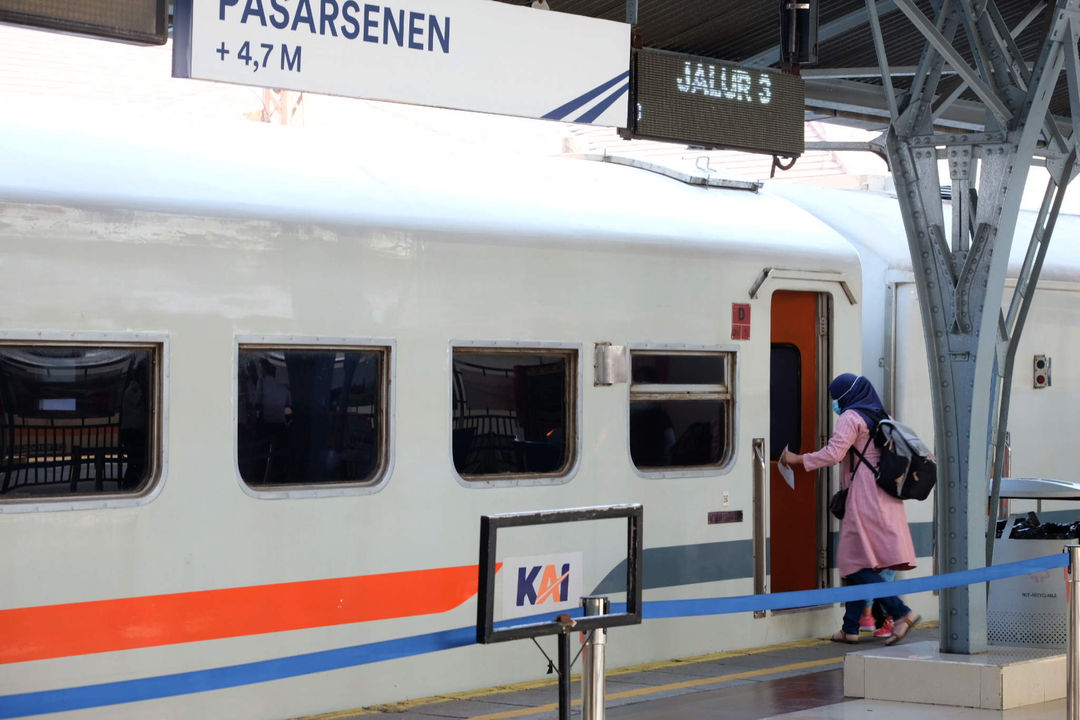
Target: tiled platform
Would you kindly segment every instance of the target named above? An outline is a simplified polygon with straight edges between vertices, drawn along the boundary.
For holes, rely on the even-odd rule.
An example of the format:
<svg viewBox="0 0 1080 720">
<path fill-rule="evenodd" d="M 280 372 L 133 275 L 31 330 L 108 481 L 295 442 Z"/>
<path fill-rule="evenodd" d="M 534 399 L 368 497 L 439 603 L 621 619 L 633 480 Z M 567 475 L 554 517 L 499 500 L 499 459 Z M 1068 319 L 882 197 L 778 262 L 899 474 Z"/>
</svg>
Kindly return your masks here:
<svg viewBox="0 0 1080 720">
<path fill-rule="evenodd" d="M 864 672 L 867 657 L 886 652 L 890 656 L 923 655 L 931 645 L 936 653 L 938 632 L 934 622 L 918 625 L 900 646 L 885 649 L 880 640 L 867 638 L 855 647 L 817 639 L 611 670 L 607 671 L 606 717 L 610 720 L 828 720 L 1059 720 L 1065 715 L 1065 699 L 1051 700 L 1004 710 L 934 704 L 917 692 L 919 702 L 845 697 L 845 658 L 861 654 Z M 368 720 L 378 715 L 397 720 L 558 720 L 556 680 L 549 676 L 542 680 L 512 686 L 471 691 L 403 702 L 390 706 L 359 708 L 310 717 L 304 720 Z M 572 720 L 580 719 L 580 682 L 574 678 Z M 1016 660 L 1027 661 L 1030 651 L 1005 647 L 1004 651 Z M 982 701 L 981 683 L 975 705 Z M 1036 661 L 1046 653 L 1034 651 Z"/>
<path fill-rule="evenodd" d="M 844 663 L 844 693 L 847 697 L 997 710 L 1005 710 L 1053 701 L 1066 697 L 1066 660 L 1062 651 L 996 646 L 992 646 L 987 653 L 975 655 L 941 653 L 936 639 L 848 653 Z"/>
</svg>

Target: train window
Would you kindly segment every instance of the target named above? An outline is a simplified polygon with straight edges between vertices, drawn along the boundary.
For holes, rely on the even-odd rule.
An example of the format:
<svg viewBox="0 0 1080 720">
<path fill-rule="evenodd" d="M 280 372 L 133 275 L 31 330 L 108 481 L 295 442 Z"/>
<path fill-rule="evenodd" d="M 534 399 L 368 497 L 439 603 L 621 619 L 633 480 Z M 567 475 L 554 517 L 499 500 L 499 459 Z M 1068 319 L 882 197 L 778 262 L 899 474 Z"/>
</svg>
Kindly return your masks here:
<svg viewBox="0 0 1080 720">
<path fill-rule="evenodd" d="M 237 416 L 238 468 L 243 481 L 254 489 L 335 484 L 373 484 L 385 463 L 387 430 L 387 348 L 276 347 L 241 345 L 238 352 L 238 395 Z"/>
<path fill-rule="evenodd" d="M 456 471 L 467 480 L 489 480 L 496 476 L 555 476 L 567 473 L 573 457 L 573 380 L 576 376 L 576 355 L 573 351 L 455 348 L 453 354 L 453 383 L 452 452 Z"/>
<path fill-rule="evenodd" d="M 141 494 L 150 486 L 157 464 L 157 435 L 155 418 L 159 410 L 159 346 L 48 344 L 0 344 L 0 498 L 41 500 L 115 494 Z"/>
<path fill-rule="evenodd" d="M 629 438 L 631 459 L 638 469 L 649 471 L 717 466 L 725 463 L 729 456 L 733 396 L 730 384 L 733 354 L 728 352 L 679 352 L 636 350 L 631 352 L 631 378 L 629 412 Z"/>
</svg>

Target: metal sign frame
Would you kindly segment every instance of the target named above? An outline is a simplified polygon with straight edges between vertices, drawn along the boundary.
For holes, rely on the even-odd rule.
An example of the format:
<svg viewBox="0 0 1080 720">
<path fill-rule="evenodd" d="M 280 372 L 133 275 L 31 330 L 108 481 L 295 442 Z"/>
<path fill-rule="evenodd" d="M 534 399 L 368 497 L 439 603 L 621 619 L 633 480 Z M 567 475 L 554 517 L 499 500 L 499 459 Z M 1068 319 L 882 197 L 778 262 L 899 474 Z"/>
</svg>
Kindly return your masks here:
<svg viewBox="0 0 1080 720">
<path fill-rule="evenodd" d="M 513 620 L 501 622 L 506 627 L 494 628 L 494 607 L 497 535 L 500 528 L 516 527 L 620 518 L 627 518 L 626 612 L 575 618 L 574 630 L 586 632 L 594 629 L 637 624 L 641 622 L 642 565 L 641 560 L 643 545 L 643 507 L 639 504 L 630 504 L 520 513 L 510 513 L 481 517 L 480 532 L 477 619 L 477 642 L 483 644 L 565 633 L 567 627 L 553 618 L 547 621 L 515 624 Z"/>
</svg>

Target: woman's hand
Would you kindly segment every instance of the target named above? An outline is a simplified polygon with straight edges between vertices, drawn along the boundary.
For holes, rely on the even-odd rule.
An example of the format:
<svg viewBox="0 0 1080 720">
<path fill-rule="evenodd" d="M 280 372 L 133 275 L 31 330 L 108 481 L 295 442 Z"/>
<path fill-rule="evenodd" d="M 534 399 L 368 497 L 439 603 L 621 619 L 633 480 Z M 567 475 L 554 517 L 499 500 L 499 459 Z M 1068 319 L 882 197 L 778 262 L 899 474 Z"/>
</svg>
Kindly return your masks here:
<svg viewBox="0 0 1080 720">
<path fill-rule="evenodd" d="M 788 466 L 801 465 L 803 464 L 803 455 L 793 453 L 785 448 L 782 452 L 781 456 L 779 459 L 782 463 Z"/>
</svg>

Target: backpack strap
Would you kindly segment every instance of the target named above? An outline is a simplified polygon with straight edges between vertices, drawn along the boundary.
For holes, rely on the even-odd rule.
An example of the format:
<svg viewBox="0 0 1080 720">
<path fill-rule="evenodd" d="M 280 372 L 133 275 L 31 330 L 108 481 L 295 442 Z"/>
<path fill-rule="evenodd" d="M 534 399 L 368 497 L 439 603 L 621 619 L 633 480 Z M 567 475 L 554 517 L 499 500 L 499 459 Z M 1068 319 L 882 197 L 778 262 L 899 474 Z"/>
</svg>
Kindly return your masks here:
<svg viewBox="0 0 1080 720">
<path fill-rule="evenodd" d="M 873 431 L 871 431 L 871 435 L 864 447 L 862 452 L 859 452 L 853 444 L 850 448 L 850 452 L 856 453 L 859 459 L 859 463 L 865 464 L 871 471 L 875 478 L 878 478 L 879 474 L 879 469 L 870 465 L 864 454 L 873 440 Z M 852 471 L 854 475 L 857 470 L 857 463 Z"/>
<path fill-rule="evenodd" d="M 875 435 L 878 430 L 881 421 L 889 417 L 888 413 L 880 413 L 874 412 L 870 415 L 874 420 L 874 425 L 868 428 L 868 440 L 861 453 L 856 448 L 854 444 L 849 448 L 849 454 L 853 453 L 858 456 L 859 462 L 866 465 L 871 471 L 876 480 L 880 473 L 879 468 L 872 467 L 865 457 L 865 453 L 872 442 L 874 442 Z M 853 464 L 852 471 L 853 477 L 858 468 L 858 464 Z"/>
</svg>

